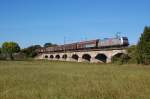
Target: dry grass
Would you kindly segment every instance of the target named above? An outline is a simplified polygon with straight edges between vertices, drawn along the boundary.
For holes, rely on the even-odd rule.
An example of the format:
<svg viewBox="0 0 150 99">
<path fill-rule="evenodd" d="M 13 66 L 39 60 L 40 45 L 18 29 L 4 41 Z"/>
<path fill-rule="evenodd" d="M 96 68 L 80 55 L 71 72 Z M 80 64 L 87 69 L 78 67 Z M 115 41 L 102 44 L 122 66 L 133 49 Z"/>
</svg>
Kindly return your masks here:
<svg viewBox="0 0 150 99">
<path fill-rule="evenodd" d="M 0 61 L 0 99 L 150 99 L 150 66 L 123 65 L 101 64 L 76 63 L 68 62 L 45 61 Z"/>
</svg>

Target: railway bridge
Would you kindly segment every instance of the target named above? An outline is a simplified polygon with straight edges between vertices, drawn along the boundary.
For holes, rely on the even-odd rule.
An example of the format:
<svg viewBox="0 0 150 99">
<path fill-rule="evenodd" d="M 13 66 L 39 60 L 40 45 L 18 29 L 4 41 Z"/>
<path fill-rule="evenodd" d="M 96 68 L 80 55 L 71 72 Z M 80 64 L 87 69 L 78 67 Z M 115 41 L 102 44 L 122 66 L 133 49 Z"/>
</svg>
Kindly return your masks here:
<svg viewBox="0 0 150 99">
<path fill-rule="evenodd" d="M 36 59 L 41 59 L 52 60 L 67 61 L 82 62 L 98 63 L 111 63 L 112 58 L 115 56 L 119 56 L 123 54 L 127 54 L 126 50 L 122 48 L 118 49 L 114 49 L 100 50 L 90 50 L 76 51 L 56 52 L 42 53 L 37 56 Z"/>
</svg>

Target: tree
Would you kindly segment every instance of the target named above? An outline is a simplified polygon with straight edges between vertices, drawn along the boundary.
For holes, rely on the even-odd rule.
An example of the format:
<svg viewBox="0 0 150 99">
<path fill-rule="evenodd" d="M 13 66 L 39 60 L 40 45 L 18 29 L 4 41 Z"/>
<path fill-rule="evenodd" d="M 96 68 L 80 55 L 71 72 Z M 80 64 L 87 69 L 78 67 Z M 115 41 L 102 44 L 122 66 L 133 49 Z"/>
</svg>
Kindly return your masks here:
<svg viewBox="0 0 150 99">
<path fill-rule="evenodd" d="M 131 45 L 127 50 L 129 58 L 129 63 L 136 63 L 137 61 L 137 45 Z"/>
<path fill-rule="evenodd" d="M 48 47 L 52 46 L 52 43 L 46 43 L 45 42 L 44 47 Z"/>
<path fill-rule="evenodd" d="M 0 48 L 0 60 L 6 60 L 6 58 L 4 54 L 2 52 L 2 48 Z"/>
<path fill-rule="evenodd" d="M 33 45 L 31 46 L 30 46 L 27 48 L 21 50 L 22 54 L 23 53 L 28 57 L 33 57 L 37 55 L 36 49 L 38 49 L 42 47 L 39 45 Z"/>
<path fill-rule="evenodd" d="M 127 64 L 129 62 L 130 56 L 129 58 L 128 54 L 125 54 L 122 53 L 118 54 L 112 57 L 112 63 L 122 65 L 123 64 Z"/>
<path fill-rule="evenodd" d="M 49 43 L 45 43 L 44 46 L 45 47 L 57 46 L 56 45 L 56 44 Z"/>
<path fill-rule="evenodd" d="M 20 51 L 20 46 L 15 42 L 4 42 L 2 45 L 2 53 L 4 53 L 7 58 L 8 59 L 14 60 L 13 59 L 13 53 L 16 53 Z"/>
<path fill-rule="evenodd" d="M 1 47 L 0 49 L 0 55 L 1 53 Z"/>
<path fill-rule="evenodd" d="M 138 55 L 137 53 L 137 59 L 138 63 L 143 64 L 150 64 L 150 27 L 146 26 L 144 29 L 144 31 L 141 35 L 140 39 L 137 46 L 137 51 Z"/>
</svg>

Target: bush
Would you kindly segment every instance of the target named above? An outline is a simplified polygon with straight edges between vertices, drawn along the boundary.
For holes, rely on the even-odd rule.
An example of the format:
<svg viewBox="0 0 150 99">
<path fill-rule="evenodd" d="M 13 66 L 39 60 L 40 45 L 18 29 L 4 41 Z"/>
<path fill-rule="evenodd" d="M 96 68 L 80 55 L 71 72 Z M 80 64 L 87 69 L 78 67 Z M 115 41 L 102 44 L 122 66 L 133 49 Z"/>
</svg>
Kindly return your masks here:
<svg viewBox="0 0 150 99">
<path fill-rule="evenodd" d="M 130 56 L 129 58 L 128 54 L 119 54 L 121 55 L 117 55 L 112 58 L 112 63 L 122 65 L 122 64 L 126 64 L 129 63 Z"/>
<path fill-rule="evenodd" d="M 0 60 L 6 60 L 6 56 L 4 54 L 0 54 Z"/>
</svg>

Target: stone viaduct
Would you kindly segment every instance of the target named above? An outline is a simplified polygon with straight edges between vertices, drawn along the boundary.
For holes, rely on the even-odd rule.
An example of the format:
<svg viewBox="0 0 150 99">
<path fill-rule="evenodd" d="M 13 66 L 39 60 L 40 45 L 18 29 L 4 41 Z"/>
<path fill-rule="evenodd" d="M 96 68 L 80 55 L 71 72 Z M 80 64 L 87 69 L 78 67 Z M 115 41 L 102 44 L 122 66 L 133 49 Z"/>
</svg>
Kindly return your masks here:
<svg viewBox="0 0 150 99">
<path fill-rule="evenodd" d="M 98 63 L 111 63 L 112 57 L 113 57 L 117 55 L 127 54 L 126 50 L 124 49 L 110 49 L 112 50 L 107 50 L 91 51 L 82 51 L 66 52 L 62 52 L 44 53 L 40 54 L 35 58 L 37 59 L 41 59 L 54 60 L 67 61 L 82 62 Z"/>
</svg>

